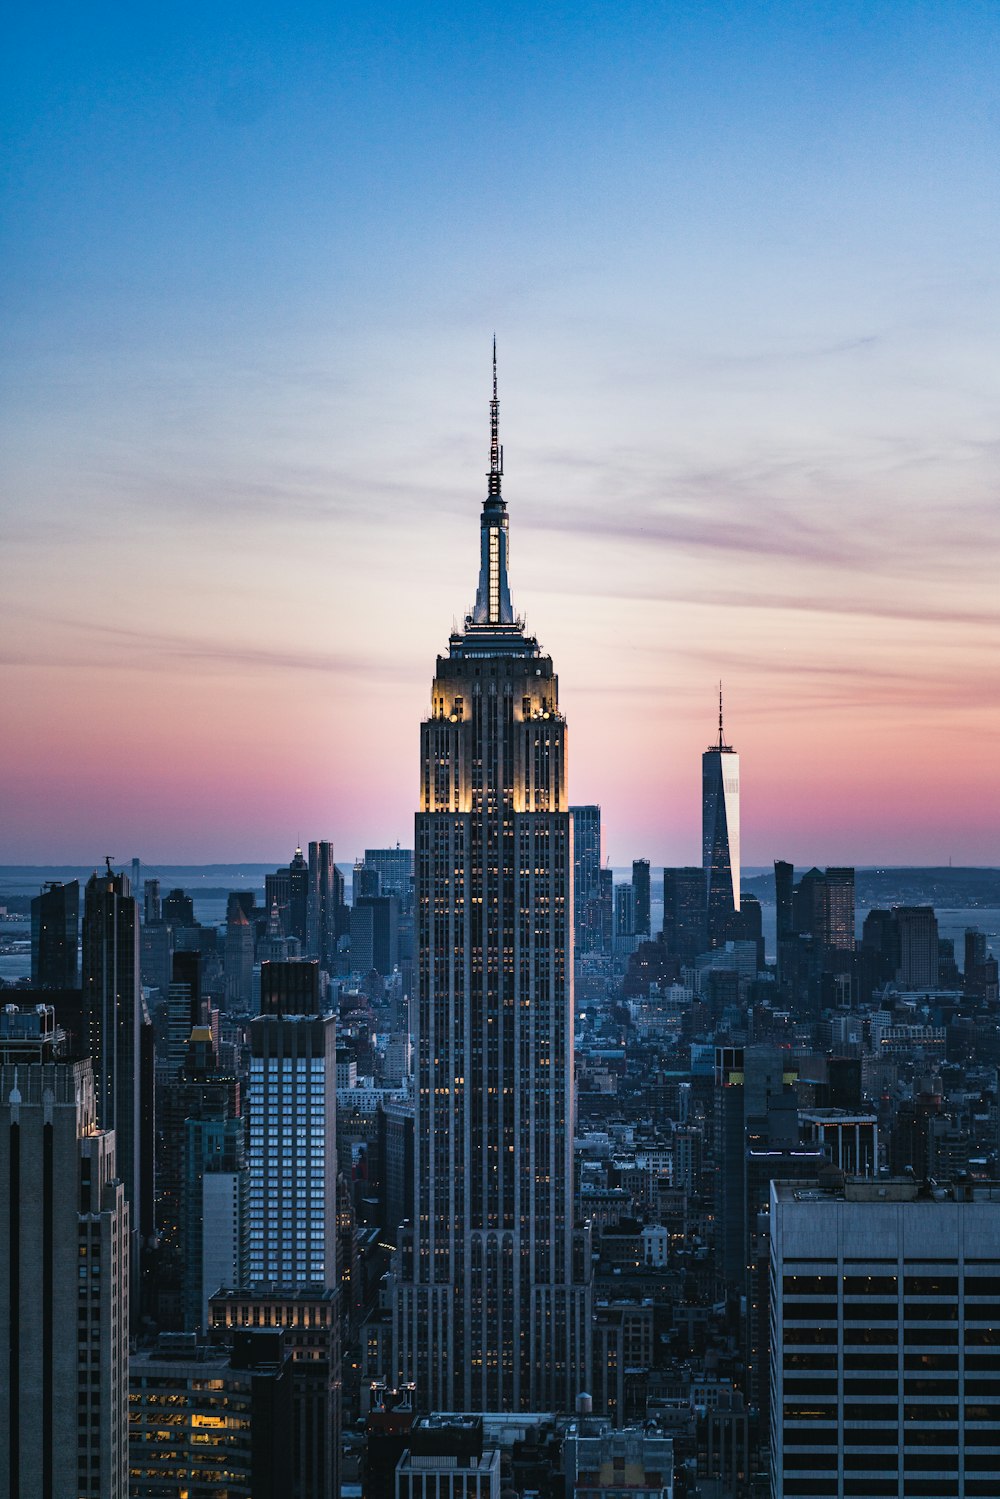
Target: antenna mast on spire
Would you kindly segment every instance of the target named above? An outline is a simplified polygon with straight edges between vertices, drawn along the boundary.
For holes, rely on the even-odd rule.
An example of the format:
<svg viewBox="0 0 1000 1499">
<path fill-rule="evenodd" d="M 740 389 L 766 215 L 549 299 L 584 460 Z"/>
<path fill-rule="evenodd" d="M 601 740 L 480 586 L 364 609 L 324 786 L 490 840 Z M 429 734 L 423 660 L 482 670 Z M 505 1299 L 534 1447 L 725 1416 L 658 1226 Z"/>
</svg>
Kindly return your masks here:
<svg viewBox="0 0 1000 1499">
<path fill-rule="evenodd" d="M 501 492 L 501 477 L 503 473 L 503 450 L 499 443 L 499 411 L 497 375 L 496 337 L 494 333 L 493 342 L 493 391 L 490 406 L 491 440 L 489 482 L 488 495 L 499 496 Z"/>
<path fill-rule="evenodd" d="M 720 679 L 719 688 L 719 749 L 724 749 L 723 724 L 723 706 L 722 683 Z"/>
</svg>

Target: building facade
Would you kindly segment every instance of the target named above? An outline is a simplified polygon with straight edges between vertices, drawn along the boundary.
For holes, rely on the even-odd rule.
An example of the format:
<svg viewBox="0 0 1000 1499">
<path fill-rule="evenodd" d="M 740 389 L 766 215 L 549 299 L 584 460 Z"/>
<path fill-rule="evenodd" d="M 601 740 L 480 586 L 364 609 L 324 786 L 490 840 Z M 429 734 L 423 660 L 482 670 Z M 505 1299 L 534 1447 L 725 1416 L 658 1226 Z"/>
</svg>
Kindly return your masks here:
<svg viewBox="0 0 1000 1499">
<path fill-rule="evenodd" d="M 251 1058 L 248 1096 L 250 1196 L 249 1272 L 251 1280 L 336 1285 L 336 1027 L 333 1015 L 258 1015 L 251 1024 Z"/>
<path fill-rule="evenodd" d="M 996 1380 L 1000 1334 L 995 1313 L 1000 1271 L 1000 1188 L 993 1186 L 922 1187 L 913 1180 L 848 1180 L 835 1190 L 777 1181 L 771 1187 L 771 1499 L 934 1495 L 938 1499 L 995 1495 L 1000 1464 L 1000 1412 Z"/>
<path fill-rule="evenodd" d="M 416 824 L 417 985 L 414 1216 L 410 1231 L 401 1235 L 393 1322 L 399 1381 L 415 1383 L 419 1410 L 570 1409 L 590 1379 L 589 1253 L 574 1258 L 573 1175 L 572 839 L 566 785 L 566 732 L 553 665 L 513 613 L 507 578 L 507 511 L 502 495 L 494 364 L 491 465 L 481 524 L 481 570 L 475 606 L 437 663 L 429 716 L 421 727 L 421 792 Z"/>
<path fill-rule="evenodd" d="M 0 1494 L 74 1499 L 127 1499 L 129 1268 L 128 1207 L 116 1172 L 114 1134 L 98 1127 L 91 1061 L 32 1060 L 30 1039 L 16 1049 L 6 1048 L 0 1028 L 0 1205 Z"/>
<path fill-rule="evenodd" d="M 595 804 L 570 807 L 573 831 L 574 882 L 574 937 L 577 954 L 603 951 L 603 926 L 601 903 L 601 808 Z"/>
<path fill-rule="evenodd" d="M 64 884 L 51 881 L 31 903 L 31 980 L 34 987 L 52 989 L 75 989 L 79 981 L 79 881 Z"/>
<path fill-rule="evenodd" d="M 125 1188 L 133 1232 L 138 1229 L 140 1198 L 141 1129 L 140 1112 L 140 1025 L 139 918 L 127 875 L 114 873 L 108 860 L 106 871 L 92 875 L 86 884 L 82 930 L 83 1045 L 93 1062 L 97 1120 L 101 1129 L 115 1131 L 116 1170 Z"/>
</svg>

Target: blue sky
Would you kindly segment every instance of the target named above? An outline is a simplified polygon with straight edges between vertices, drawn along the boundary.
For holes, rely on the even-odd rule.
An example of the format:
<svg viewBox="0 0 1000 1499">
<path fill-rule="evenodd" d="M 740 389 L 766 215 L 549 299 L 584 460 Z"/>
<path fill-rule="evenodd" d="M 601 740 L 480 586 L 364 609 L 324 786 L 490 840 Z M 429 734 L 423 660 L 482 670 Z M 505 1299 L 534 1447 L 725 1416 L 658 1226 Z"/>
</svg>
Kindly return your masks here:
<svg viewBox="0 0 1000 1499">
<path fill-rule="evenodd" d="M 313 830 L 357 846 L 406 834 L 415 796 L 416 725 L 448 626 L 470 602 L 485 446 L 489 338 L 498 331 L 514 595 L 557 659 L 573 738 L 573 797 L 604 803 L 612 857 L 684 862 L 697 855 L 697 756 L 711 728 L 713 681 L 725 676 L 745 769 L 747 858 L 989 859 L 998 834 L 984 744 L 996 755 L 997 372 L 1000 13 L 994 4 L 383 6 L 44 7 L 10 16 L 3 50 L 4 216 L 0 253 L 4 308 L 4 670 L 20 723 L 0 768 L 17 795 L 16 853 L 86 858 L 113 828 L 149 857 L 239 856 Z M 304 726 L 288 786 L 267 781 L 286 719 Z M 811 783 L 781 759 L 789 735 L 828 746 Z M 100 770 L 108 734 L 137 762 L 127 794 Z M 194 716 L 203 740 L 200 760 L 183 740 Z M 913 766 L 902 783 L 892 757 L 904 743 Z M 912 815 L 932 800 L 940 820 Z"/>
</svg>

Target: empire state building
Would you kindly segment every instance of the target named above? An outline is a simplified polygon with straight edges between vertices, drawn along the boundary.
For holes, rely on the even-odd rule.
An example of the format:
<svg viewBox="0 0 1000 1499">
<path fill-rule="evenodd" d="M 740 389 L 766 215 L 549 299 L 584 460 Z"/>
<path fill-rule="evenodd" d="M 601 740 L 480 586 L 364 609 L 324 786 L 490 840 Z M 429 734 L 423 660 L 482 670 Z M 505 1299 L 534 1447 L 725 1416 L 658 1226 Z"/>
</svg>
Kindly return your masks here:
<svg viewBox="0 0 1000 1499">
<path fill-rule="evenodd" d="M 508 515 L 503 496 L 494 344 L 490 471 L 481 519 L 481 564 L 475 605 L 436 663 L 429 715 L 421 726 L 420 809 L 416 817 L 415 895 L 418 962 L 414 1220 L 401 1232 L 394 1309 L 395 1373 L 416 1386 L 416 1405 L 423 1410 L 572 1410 L 576 1396 L 590 1387 L 590 1258 L 586 1230 L 573 1230 L 572 836 L 566 782 L 566 732 L 553 665 L 512 609 L 508 580 Z"/>
</svg>

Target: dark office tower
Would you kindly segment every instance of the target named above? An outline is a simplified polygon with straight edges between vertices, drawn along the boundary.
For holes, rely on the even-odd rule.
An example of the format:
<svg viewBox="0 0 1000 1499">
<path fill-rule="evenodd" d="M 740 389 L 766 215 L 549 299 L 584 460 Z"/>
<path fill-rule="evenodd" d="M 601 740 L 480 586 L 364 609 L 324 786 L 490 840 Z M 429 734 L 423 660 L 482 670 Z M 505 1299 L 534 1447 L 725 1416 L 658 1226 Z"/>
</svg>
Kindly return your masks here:
<svg viewBox="0 0 1000 1499">
<path fill-rule="evenodd" d="M 390 976 L 399 963 L 399 902 L 395 896 L 356 896 L 351 919 L 351 940 L 352 968 L 364 973 L 373 970 L 383 977 Z M 356 922 L 359 936 L 359 947 L 355 947 Z"/>
<path fill-rule="evenodd" d="M 115 1130 L 117 1171 L 124 1186 L 134 1232 L 138 1229 L 140 1185 L 140 1020 L 139 927 L 137 907 L 127 875 L 114 873 L 108 859 L 106 871 L 92 875 L 86 884 L 83 919 L 83 958 L 82 977 L 85 1044 L 94 1066 L 97 1117 L 100 1128 Z"/>
<path fill-rule="evenodd" d="M 155 1032 L 146 999 L 142 995 L 140 1003 L 139 1046 L 139 1175 L 140 1189 L 137 1224 L 141 1245 L 148 1246 L 155 1234 L 156 1073 Z M 149 1265 L 142 1265 L 144 1274 Z"/>
<path fill-rule="evenodd" d="M 178 928 L 189 928 L 196 925 L 192 898 L 178 887 L 168 893 L 162 900 L 162 920 Z"/>
<path fill-rule="evenodd" d="M 264 900 L 264 908 L 270 915 L 276 908 L 282 921 L 282 935 L 287 931 L 288 925 L 290 898 L 290 868 L 280 866 L 275 872 L 265 875 Z"/>
<path fill-rule="evenodd" d="M 706 948 L 705 876 L 702 868 L 695 866 L 664 869 L 663 939 L 668 952 L 683 962 L 690 963 Z"/>
<path fill-rule="evenodd" d="M 651 900 L 650 877 L 650 864 L 648 859 L 633 860 L 632 871 L 633 915 L 633 929 L 636 936 L 648 938 L 651 932 L 650 917 Z"/>
<path fill-rule="evenodd" d="M 590 1285 L 574 1278 L 573 1114 L 572 846 L 566 782 L 566 732 L 553 665 L 513 612 L 507 579 L 507 514 L 502 490 L 494 365 L 491 466 L 481 522 L 481 569 L 475 606 L 436 664 L 429 715 L 421 727 L 420 809 L 416 818 L 416 894 L 418 973 L 414 1199 L 413 1225 L 400 1239 L 394 1325 L 397 1369 L 424 1410 L 572 1410 L 579 1391 L 589 1389 Z M 590 1254 L 582 1244 L 580 1263 L 589 1268 Z"/>
<path fill-rule="evenodd" d="M 578 954 L 598 951 L 602 949 L 600 910 L 601 886 L 601 814 L 599 805 L 570 807 L 573 832 L 574 881 L 574 926 L 575 946 Z"/>
<path fill-rule="evenodd" d="M 307 950 L 310 956 L 318 958 L 322 967 L 329 972 L 332 968 L 336 951 L 338 910 L 338 887 L 338 874 L 335 867 L 332 842 L 314 841 L 309 843 L 307 933 Z"/>
<path fill-rule="evenodd" d="M 173 954 L 171 979 L 167 996 L 167 1066 L 171 1079 L 175 1079 L 183 1069 L 192 1029 L 201 1022 L 201 958 L 199 952 L 181 951 Z"/>
<path fill-rule="evenodd" d="M 227 914 L 224 967 L 225 977 L 225 1000 L 227 1009 L 240 1013 L 249 1011 L 252 1001 L 254 950 L 254 937 L 253 930 L 241 903 L 231 895 Z"/>
<path fill-rule="evenodd" d="M 904 989 L 936 988 L 938 984 L 938 925 L 933 907 L 897 907 L 892 910 L 898 928 L 900 956 L 896 982 Z"/>
<path fill-rule="evenodd" d="M 185 1326 L 185 1318 L 200 1302 L 205 1266 L 200 1254 L 190 1258 L 195 1242 L 213 1247 L 213 1231 L 204 1237 L 201 1226 L 207 1212 L 210 1223 L 217 1223 L 226 1204 L 215 1190 L 206 1208 L 201 1181 L 206 1170 L 221 1169 L 220 1162 L 232 1162 L 232 1129 L 193 1131 L 191 1122 L 236 1121 L 240 1138 L 243 1134 L 238 1079 L 220 1070 L 210 1028 L 198 1026 L 190 1032 L 183 1067 L 169 1087 L 161 1089 L 159 1117 L 159 1151 L 156 1180 L 159 1253 L 156 1319 L 162 1328 L 175 1330 Z M 227 1243 L 217 1245 L 220 1253 L 233 1248 L 234 1233 L 230 1230 Z M 213 1189 L 224 1188 L 222 1180 L 210 1184 Z M 218 1288 L 209 1285 L 207 1295 Z"/>
<path fill-rule="evenodd" d="M 309 866 L 300 847 L 297 847 L 289 867 L 289 911 L 288 934 L 298 938 L 304 945 L 307 940 L 309 892 Z"/>
<path fill-rule="evenodd" d="M 144 882 L 143 893 L 144 914 L 143 918 L 145 925 L 157 925 L 162 919 L 162 905 L 160 891 L 160 881 L 156 878 L 149 878 Z"/>
<path fill-rule="evenodd" d="M 352 903 L 356 905 L 361 899 L 375 897 L 380 894 L 379 873 L 377 869 L 369 868 L 361 861 L 356 861 L 353 869 L 352 884 Z"/>
<path fill-rule="evenodd" d="M 763 1045 L 746 1047 L 715 1047 L 714 1121 L 716 1166 L 715 1209 L 719 1272 L 731 1288 L 744 1292 L 747 1267 L 748 1226 L 747 1219 L 747 1151 L 751 1121 L 766 1121 L 776 1106 L 793 1101 L 785 1091 L 785 1055 L 775 1047 Z"/>
<path fill-rule="evenodd" d="M 0 1288 L 0 1494 L 23 1499 L 128 1499 L 128 1452 L 129 1218 L 122 1185 L 115 1174 L 115 1134 L 99 1129 L 91 1061 L 30 1060 L 26 1043 L 17 1061 L 4 1043 L 5 1015 L 0 1019 Z"/>
<path fill-rule="evenodd" d="M 985 934 L 975 928 L 964 930 L 964 972 L 967 976 L 970 971 L 979 967 L 986 962 L 988 954 Z"/>
<path fill-rule="evenodd" d="M 614 885 L 613 870 L 608 867 L 600 870 L 600 951 L 610 953 L 613 941 L 614 923 Z"/>
<path fill-rule="evenodd" d="M 964 937 L 964 957 L 963 984 L 965 995 L 970 998 L 995 1003 L 1000 995 L 1000 986 L 997 961 L 988 950 L 985 935 L 976 929 L 966 929 Z"/>
<path fill-rule="evenodd" d="M 635 933 L 634 892 L 631 884 L 620 883 L 615 888 L 615 937 L 620 938 L 631 938 Z"/>
<path fill-rule="evenodd" d="M 292 962 L 265 962 L 261 964 L 260 986 L 261 998 L 260 1013 L 274 1015 L 303 1015 L 320 1013 L 319 963 L 315 960 Z"/>
<path fill-rule="evenodd" d="M 720 946 L 726 941 L 729 917 L 740 908 L 740 877 L 739 759 L 737 752 L 725 744 L 723 731 L 722 694 L 719 690 L 719 742 L 704 752 L 702 759 L 703 863 L 705 882 L 708 947 Z"/>
<path fill-rule="evenodd" d="M 776 910 L 776 936 L 779 943 L 796 935 L 795 929 L 793 900 L 794 886 L 794 865 L 784 861 L 775 861 L 774 868 Z"/>
<path fill-rule="evenodd" d="M 53 882 L 44 887 L 42 893 L 31 901 L 31 979 L 34 988 L 74 990 L 79 983 L 78 948 L 79 906 L 79 883 L 74 881 L 65 885 Z"/>
<path fill-rule="evenodd" d="M 855 942 L 855 872 L 853 868 L 830 867 L 824 871 L 813 868 L 806 872 L 794 888 L 792 916 L 796 935 L 807 935 L 828 954 L 834 952 L 853 953 Z"/>
<path fill-rule="evenodd" d="M 744 892 L 741 897 L 741 909 L 730 917 L 729 940 L 741 942 L 753 942 L 757 949 L 757 967 L 759 972 L 764 969 L 765 959 L 763 933 L 763 916 L 760 903 L 756 896 Z"/>
</svg>

